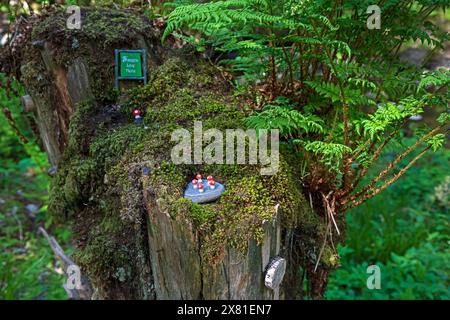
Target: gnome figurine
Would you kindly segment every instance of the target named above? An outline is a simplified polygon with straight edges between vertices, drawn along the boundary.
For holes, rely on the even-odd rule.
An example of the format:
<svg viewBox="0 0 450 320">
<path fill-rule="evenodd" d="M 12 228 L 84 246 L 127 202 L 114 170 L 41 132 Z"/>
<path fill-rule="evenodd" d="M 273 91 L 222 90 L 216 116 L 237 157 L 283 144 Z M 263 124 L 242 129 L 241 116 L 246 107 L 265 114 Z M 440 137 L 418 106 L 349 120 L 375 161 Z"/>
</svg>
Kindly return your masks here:
<svg viewBox="0 0 450 320">
<path fill-rule="evenodd" d="M 141 111 L 137 109 L 135 109 L 134 111 L 133 109 L 134 122 L 137 124 L 142 124 L 143 122 L 143 118 L 141 116 Z"/>
</svg>

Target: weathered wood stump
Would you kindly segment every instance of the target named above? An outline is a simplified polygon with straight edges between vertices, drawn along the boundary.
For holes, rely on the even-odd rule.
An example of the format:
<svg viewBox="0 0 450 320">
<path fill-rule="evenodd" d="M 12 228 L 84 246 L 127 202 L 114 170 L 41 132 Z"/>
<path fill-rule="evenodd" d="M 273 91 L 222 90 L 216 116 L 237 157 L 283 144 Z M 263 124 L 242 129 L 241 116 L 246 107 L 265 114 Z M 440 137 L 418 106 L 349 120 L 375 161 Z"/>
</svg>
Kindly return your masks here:
<svg viewBox="0 0 450 320">
<path fill-rule="evenodd" d="M 51 163 L 57 170 L 52 185 L 49 210 L 56 218 L 67 219 L 73 225 L 74 260 L 90 280 L 95 291 L 93 299 L 294 299 L 303 297 L 299 270 L 304 270 L 315 284 L 312 273 L 326 228 L 322 217 L 313 211 L 303 196 L 300 183 L 288 155 L 280 158 L 280 170 L 276 176 L 260 176 L 258 166 L 216 165 L 173 165 L 170 161 L 171 132 L 178 128 L 191 128 L 194 121 L 202 119 L 204 127 L 224 129 L 244 127 L 245 114 L 241 101 L 233 96 L 230 87 L 214 68 L 188 54 L 163 47 L 160 42 L 160 31 L 146 18 L 135 13 L 110 10 L 82 9 L 82 30 L 66 30 L 64 10 L 55 10 L 32 20 L 32 28 L 20 50 L 20 63 L 8 72 L 18 74 L 29 94 L 23 100 L 25 110 L 34 114 L 42 142 Z M 114 49 L 139 49 L 146 48 L 150 83 L 119 95 L 114 90 Z M 210 204 L 200 205 L 183 198 L 184 187 L 191 177 L 201 171 L 216 176 L 227 190 L 219 200 Z M 323 277 L 338 263 L 331 250 L 324 250 L 319 267 Z M 134 124 L 130 116 L 133 108 L 143 110 L 146 127 Z"/>
</svg>

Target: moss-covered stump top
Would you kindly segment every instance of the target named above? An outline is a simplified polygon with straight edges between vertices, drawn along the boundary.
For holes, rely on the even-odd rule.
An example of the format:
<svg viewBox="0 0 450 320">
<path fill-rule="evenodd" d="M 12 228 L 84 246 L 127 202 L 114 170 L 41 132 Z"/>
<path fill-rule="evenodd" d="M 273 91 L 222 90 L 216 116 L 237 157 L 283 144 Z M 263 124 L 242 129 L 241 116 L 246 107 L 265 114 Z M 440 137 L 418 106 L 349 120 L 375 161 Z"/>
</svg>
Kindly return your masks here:
<svg viewBox="0 0 450 320">
<path fill-rule="evenodd" d="M 202 260 L 214 264 L 223 257 L 225 246 L 230 245 L 244 252 L 250 239 L 262 240 L 264 223 L 272 219 L 276 212 L 275 205 L 280 204 L 283 209 L 282 224 L 293 226 L 300 224 L 317 228 L 321 224 L 304 203 L 299 184 L 287 161 L 281 155 L 279 172 L 273 176 L 261 176 L 259 165 L 176 165 L 171 162 L 171 149 L 177 143 L 170 140 L 173 129 L 184 128 L 192 132 L 195 121 L 201 120 L 204 130 L 210 128 L 225 129 L 244 128 L 245 108 L 238 104 L 227 84 L 213 67 L 171 57 L 152 76 L 147 86 L 137 88 L 123 96 L 118 104 L 104 105 L 92 102 L 80 105 L 71 121 L 69 145 L 65 152 L 52 188 L 50 210 L 56 216 L 67 216 L 76 221 L 74 225 L 77 245 L 76 259 L 96 279 L 103 281 L 130 281 L 138 272 L 139 263 L 134 264 L 129 262 L 143 258 L 134 256 L 140 247 L 136 245 L 136 231 L 144 225 L 146 214 L 143 203 L 143 190 L 149 190 L 155 196 L 157 209 L 172 217 L 176 217 L 194 225 L 199 234 Z M 226 191 L 217 202 L 204 205 L 194 204 L 183 196 L 185 186 L 197 172 L 209 173 L 226 186 Z M 143 111 L 145 126 L 133 124 L 131 112 L 135 107 Z M 106 267 L 113 265 L 116 272 L 109 274 L 102 273 Z"/>
<path fill-rule="evenodd" d="M 95 99 L 108 101 L 115 97 L 114 89 L 114 49 L 147 49 L 149 68 L 155 68 L 162 60 L 164 53 L 160 39 L 160 31 L 147 16 L 133 10 L 117 10 L 110 8 L 81 7 L 81 28 L 68 28 L 67 23 L 72 14 L 67 12 L 65 7 L 50 7 L 39 14 L 31 17 L 22 23 L 20 38 L 11 44 L 11 50 L 1 49 L 0 64 L 3 72 L 16 75 L 20 80 L 26 84 L 27 88 L 44 95 L 49 86 L 54 85 L 51 72 L 44 69 L 43 58 L 48 70 L 50 64 L 69 70 L 80 58 L 89 73 L 90 88 Z"/>
</svg>

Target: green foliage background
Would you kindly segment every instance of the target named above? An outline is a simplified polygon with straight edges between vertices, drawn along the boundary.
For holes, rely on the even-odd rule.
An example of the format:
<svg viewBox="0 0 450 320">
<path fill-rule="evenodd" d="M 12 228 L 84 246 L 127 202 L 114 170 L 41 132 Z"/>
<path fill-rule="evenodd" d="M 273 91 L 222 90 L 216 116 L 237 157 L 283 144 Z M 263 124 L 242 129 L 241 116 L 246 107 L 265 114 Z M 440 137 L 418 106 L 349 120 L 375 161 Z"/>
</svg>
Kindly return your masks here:
<svg viewBox="0 0 450 320">
<path fill-rule="evenodd" d="M 2 112 L 0 116 L 0 299 L 65 299 L 67 296 L 62 286 L 65 278 L 56 272 L 58 267 L 51 250 L 46 240 L 38 231 L 39 226 L 50 227 L 51 223 L 47 218 L 46 213 L 48 194 L 49 178 L 45 172 L 48 167 L 46 155 L 39 148 L 35 141 L 31 140 L 29 144 L 23 145 L 13 131 Z M 22 115 L 19 97 L 8 98 L 4 89 L 5 79 L 0 76 L 0 108 L 9 108 L 25 136 L 32 136 L 26 125 L 26 118 Z M 53 227 L 51 231 L 66 248 L 71 233 L 66 229 Z M 27 209 L 27 205 L 34 205 L 37 210 Z M 23 89 L 14 84 L 19 93 L 23 93 Z"/>
<path fill-rule="evenodd" d="M 327 293 L 327 299 L 450 299 L 449 270 L 450 253 L 449 249 L 450 233 L 449 223 L 450 183 L 449 167 L 450 149 L 443 149 L 424 158 L 399 181 L 380 195 L 348 213 L 347 220 L 348 224 L 346 246 L 338 249 L 341 259 L 341 268 L 331 275 Z M 367 266 L 373 264 L 379 265 L 381 273 L 381 290 L 367 290 L 366 281 L 370 275 L 366 273 Z M 405 138 L 404 143 L 409 144 L 409 140 Z M 386 154 L 387 159 L 391 156 Z"/>
</svg>

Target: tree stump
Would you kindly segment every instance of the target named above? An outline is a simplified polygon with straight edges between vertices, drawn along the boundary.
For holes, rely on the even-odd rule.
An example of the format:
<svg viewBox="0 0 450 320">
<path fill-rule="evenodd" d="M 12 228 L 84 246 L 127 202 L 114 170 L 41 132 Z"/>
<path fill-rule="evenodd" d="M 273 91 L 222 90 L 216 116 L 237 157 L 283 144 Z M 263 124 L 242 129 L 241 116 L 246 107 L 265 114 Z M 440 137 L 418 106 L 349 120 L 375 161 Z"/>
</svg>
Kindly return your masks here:
<svg viewBox="0 0 450 320">
<path fill-rule="evenodd" d="M 32 27 L 20 49 L 20 63 L 12 66 L 9 72 L 18 74 L 28 93 L 23 102 L 26 112 L 33 112 L 45 150 L 52 166 L 58 168 L 52 183 L 49 211 L 57 218 L 72 222 L 75 249 L 74 260 L 91 281 L 95 299 L 292 299 L 304 297 L 299 270 L 309 271 L 316 263 L 326 227 L 320 212 L 315 212 L 302 194 L 301 184 L 288 155 L 282 155 L 279 173 L 271 178 L 259 175 L 259 166 L 197 165 L 174 166 L 170 161 L 171 132 L 176 128 L 190 128 L 195 120 L 201 119 L 205 126 L 223 129 L 244 127 L 242 102 L 235 98 L 229 85 L 215 69 L 183 49 L 177 50 L 160 45 L 161 32 L 146 18 L 134 12 L 83 8 L 82 30 L 65 30 L 66 15 L 62 9 L 56 9 L 30 21 Z M 114 90 L 114 49 L 146 49 L 150 78 L 148 86 L 135 88 L 119 95 Z M 195 204 L 183 198 L 184 187 L 197 172 L 213 173 L 228 189 L 218 201 L 204 205 Z M 338 263 L 331 250 L 324 250 L 318 271 L 331 270 Z M 142 109 L 147 128 L 133 123 L 130 118 L 132 108 Z"/>
</svg>

